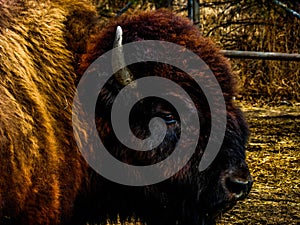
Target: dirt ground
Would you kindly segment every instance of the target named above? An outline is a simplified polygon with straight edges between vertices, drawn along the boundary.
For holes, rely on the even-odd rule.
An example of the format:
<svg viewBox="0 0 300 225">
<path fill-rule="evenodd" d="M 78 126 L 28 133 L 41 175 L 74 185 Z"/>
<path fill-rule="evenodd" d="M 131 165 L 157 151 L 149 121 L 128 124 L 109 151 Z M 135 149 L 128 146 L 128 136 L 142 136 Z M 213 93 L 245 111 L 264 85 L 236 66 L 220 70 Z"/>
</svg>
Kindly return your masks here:
<svg viewBox="0 0 300 225">
<path fill-rule="evenodd" d="M 247 159 L 254 182 L 251 192 L 247 199 L 239 203 L 230 211 L 224 214 L 218 225 L 276 225 L 300 225 L 300 219 L 300 135 L 300 103 L 291 106 L 263 107 L 254 107 L 243 103 L 238 103 L 244 111 L 250 126 L 251 135 L 247 149 Z M 134 223 L 126 223 L 126 225 L 139 225 L 143 223 L 136 222 Z"/>
<path fill-rule="evenodd" d="M 240 224 L 254 225 L 261 224 L 300 224 L 300 134 L 300 103 L 293 106 L 288 106 L 266 107 L 260 108 L 244 105 L 242 107 L 250 124 L 251 135 L 248 146 L 248 163 L 254 180 L 254 184 L 251 192 L 247 199 L 237 205 L 229 212 L 225 214 L 219 224 L 221 225 Z"/>
</svg>

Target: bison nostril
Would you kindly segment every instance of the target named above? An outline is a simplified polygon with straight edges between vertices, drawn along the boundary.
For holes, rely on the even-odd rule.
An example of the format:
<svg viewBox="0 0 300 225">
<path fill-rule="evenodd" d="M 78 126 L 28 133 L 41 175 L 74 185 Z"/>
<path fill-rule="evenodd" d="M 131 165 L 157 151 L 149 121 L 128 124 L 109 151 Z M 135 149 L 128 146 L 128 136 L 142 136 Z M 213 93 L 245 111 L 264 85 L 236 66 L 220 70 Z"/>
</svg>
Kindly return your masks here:
<svg viewBox="0 0 300 225">
<path fill-rule="evenodd" d="M 227 177 L 225 181 L 225 184 L 227 189 L 230 193 L 234 194 L 236 198 L 240 198 L 246 196 L 249 192 L 251 188 L 252 184 L 252 180 L 248 180 L 244 181 L 237 178 L 229 177 Z"/>
</svg>

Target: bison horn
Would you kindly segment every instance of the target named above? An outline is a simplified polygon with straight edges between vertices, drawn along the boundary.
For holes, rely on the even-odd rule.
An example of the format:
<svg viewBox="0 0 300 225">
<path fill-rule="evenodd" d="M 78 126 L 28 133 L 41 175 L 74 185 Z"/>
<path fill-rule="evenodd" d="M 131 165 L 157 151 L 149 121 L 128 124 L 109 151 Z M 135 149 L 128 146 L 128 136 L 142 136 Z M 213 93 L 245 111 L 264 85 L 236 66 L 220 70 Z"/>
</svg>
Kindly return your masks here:
<svg viewBox="0 0 300 225">
<path fill-rule="evenodd" d="M 115 73 L 115 79 L 123 86 L 125 86 L 132 82 L 134 79 L 132 74 L 128 68 L 126 67 L 123 49 L 122 44 L 122 38 L 123 32 L 121 27 L 119 25 L 116 30 L 116 34 L 113 47 L 116 48 L 112 55 L 112 64 L 113 68 L 121 68 L 119 67 L 123 68 L 121 69 Z"/>
</svg>

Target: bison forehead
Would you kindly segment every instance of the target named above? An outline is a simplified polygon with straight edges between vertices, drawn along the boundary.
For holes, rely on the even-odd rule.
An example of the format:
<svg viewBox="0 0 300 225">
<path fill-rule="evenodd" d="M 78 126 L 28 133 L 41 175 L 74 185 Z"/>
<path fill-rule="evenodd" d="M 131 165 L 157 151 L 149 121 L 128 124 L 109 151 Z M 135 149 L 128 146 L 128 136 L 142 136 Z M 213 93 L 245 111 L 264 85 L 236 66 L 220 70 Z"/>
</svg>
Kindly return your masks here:
<svg viewBox="0 0 300 225">
<path fill-rule="evenodd" d="M 202 37 L 197 27 L 192 25 L 189 20 L 176 15 L 168 10 L 159 10 L 154 12 L 144 12 L 131 16 L 121 16 L 104 28 L 98 33 L 92 35 L 91 39 L 88 43 L 87 54 L 82 55 L 79 71 L 82 74 L 95 59 L 106 52 L 112 49 L 116 28 L 120 25 L 123 30 L 123 42 L 124 44 L 136 41 L 147 40 L 157 40 L 166 41 L 181 45 L 192 51 L 200 57 L 211 69 L 219 82 L 224 94 L 226 101 L 230 102 L 235 90 L 235 83 L 234 74 L 232 74 L 228 61 L 219 53 L 219 51 L 210 40 Z M 149 49 L 143 53 L 146 54 L 152 54 L 151 49 Z M 167 68 L 159 68 L 160 72 L 165 71 Z M 167 73 L 161 76 L 168 76 Z"/>
</svg>

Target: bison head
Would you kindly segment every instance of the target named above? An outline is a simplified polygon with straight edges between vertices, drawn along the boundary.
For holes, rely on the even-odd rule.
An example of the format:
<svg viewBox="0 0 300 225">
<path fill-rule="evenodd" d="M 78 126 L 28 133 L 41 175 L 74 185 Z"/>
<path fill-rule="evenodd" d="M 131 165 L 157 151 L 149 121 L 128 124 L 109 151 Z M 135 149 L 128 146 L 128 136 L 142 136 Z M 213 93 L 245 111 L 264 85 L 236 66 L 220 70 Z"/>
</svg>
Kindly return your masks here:
<svg viewBox="0 0 300 225">
<path fill-rule="evenodd" d="M 154 40 L 165 41 L 180 45 L 192 51 L 202 59 L 213 73 L 222 89 L 222 97 L 226 104 L 226 131 L 222 145 L 217 156 L 206 170 L 200 172 L 198 167 L 211 133 L 211 110 L 205 95 L 197 83 L 185 72 L 173 66 L 157 62 L 144 62 L 132 64 L 120 70 L 106 82 L 99 95 L 93 116 L 96 122 L 97 131 L 106 149 L 116 158 L 124 163 L 139 166 L 144 166 L 157 163 L 167 158 L 173 151 L 182 136 L 181 126 L 191 120 L 190 115 L 194 109 L 185 111 L 184 115 L 180 117 L 175 107 L 169 102 L 159 97 L 149 96 L 139 101 L 132 107 L 129 117 L 129 125 L 134 136 L 140 139 L 147 139 L 153 131 L 149 129 L 149 122 L 155 117 L 161 118 L 166 129 L 162 142 L 150 151 L 137 151 L 126 146 L 118 140 L 111 123 L 111 112 L 113 103 L 120 90 L 134 79 L 154 76 L 169 79 L 184 89 L 189 95 L 191 99 L 187 99 L 174 89 L 166 87 L 164 91 L 167 95 L 178 99 L 188 108 L 193 100 L 199 120 L 200 128 L 196 148 L 184 167 L 171 177 L 159 183 L 138 187 L 125 186 L 111 182 L 98 175 L 93 175 L 92 188 L 93 210 L 95 214 L 92 220 L 96 220 L 99 210 L 112 214 L 129 215 L 135 214 L 150 224 L 215 224 L 215 220 L 220 214 L 233 206 L 237 201 L 246 197 L 250 190 L 252 182 L 245 159 L 245 146 L 248 136 L 248 127 L 240 110 L 231 102 L 235 91 L 234 77 L 228 63 L 209 40 L 202 37 L 198 29 L 187 20 L 164 10 L 159 11 L 142 13 L 134 16 L 121 17 L 108 26 L 92 36 L 88 45 L 88 53 L 82 56 L 79 72 L 83 74 L 96 69 L 87 69 L 95 59 L 110 50 L 115 46 L 119 46 L 119 54 L 113 56 L 113 64 L 124 63 L 121 45 L 144 40 Z M 142 55 L 153 54 L 152 49 L 144 49 Z M 188 135 L 183 145 L 188 148 L 191 142 Z M 203 80 L 206 74 L 202 71 L 197 75 Z M 121 26 L 123 30 L 123 35 L 119 27 L 116 35 L 117 26 Z M 141 174 L 137 173 L 131 175 L 137 177 Z M 122 101 L 127 102 L 126 95 Z M 136 84 L 131 83 L 133 90 Z M 208 87 L 211 82 L 207 81 Z"/>
</svg>

